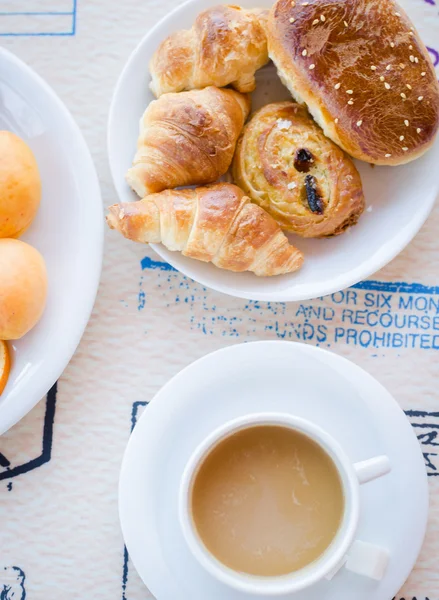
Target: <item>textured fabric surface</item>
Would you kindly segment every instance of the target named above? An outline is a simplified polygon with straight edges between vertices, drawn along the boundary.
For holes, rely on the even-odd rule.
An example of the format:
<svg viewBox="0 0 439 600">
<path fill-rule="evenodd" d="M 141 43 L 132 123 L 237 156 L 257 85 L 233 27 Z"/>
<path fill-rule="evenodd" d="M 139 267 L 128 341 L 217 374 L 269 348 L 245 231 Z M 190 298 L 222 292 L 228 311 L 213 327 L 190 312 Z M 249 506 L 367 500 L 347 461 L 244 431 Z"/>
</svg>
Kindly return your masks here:
<svg viewBox="0 0 439 600">
<path fill-rule="evenodd" d="M 79 348 L 56 386 L 31 413 L 0 439 L 0 599 L 59 600 L 141 600 L 150 597 L 125 552 L 117 516 L 117 482 L 122 455 L 131 430 L 146 404 L 163 384 L 184 366 L 213 350 L 241 341 L 285 339 L 320 345 L 357 362 L 387 387 L 407 412 L 423 447 L 432 499 L 428 532 L 418 564 L 397 599 L 439 600 L 437 557 L 439 553 L 439 465 L 437 433 L 439 426 L 437 394 L 439 343 L 439 249 L 438 244 L 439 204 L 417 237 L 397 259 L 369 280 L 349 290 L 308 303 L 268 304 L 230 298 L 203 288 L 174 271 L 147 248 L 132 244 L 107 230 L 102 282 L 93 314 Z M 176 0 L 124 0 L 80 0 L 76 6 L 73 0 L 0 0 L 0 43 L 30 64 L 52 85 L 74 115 L 90 147 L 99 174 L 105 206 L 116 202 L 106 157 L 106 124 L 111 93 L 124 63 L 144 32 L 176 5 Z M 439 63 L 439 6 L 436 0 L 410 0 L 418 6 L 420 23 L 429 21 L 427 44 L 434 62 Z M 20 15 L 16 12 L 42 12 L 50 14 Z"/>
</svg>

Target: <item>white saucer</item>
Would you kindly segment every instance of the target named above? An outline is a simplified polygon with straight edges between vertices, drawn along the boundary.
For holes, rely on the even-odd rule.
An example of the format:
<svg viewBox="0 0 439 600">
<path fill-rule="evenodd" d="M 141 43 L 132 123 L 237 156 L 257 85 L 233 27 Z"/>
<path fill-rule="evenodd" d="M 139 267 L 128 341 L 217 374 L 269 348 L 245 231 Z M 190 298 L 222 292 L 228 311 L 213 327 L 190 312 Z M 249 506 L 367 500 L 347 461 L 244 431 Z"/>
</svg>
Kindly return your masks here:
<svg viewBox="0 0 439 600">
<path fill-rule="evenodd" d="M 391 557 L 387 575 L 379 583 L 342 570 L 330 581 L 321 582 L 307 591 L 283 597 L 306 600 L 388 600 L 397 593 L 413 568 L 424 538 L 428 508 L 428 489 L 423 457 L 415 434 L 399 405 L 381 385 L 358 366 L 332 353 L 308 345 L 275 341 L 236 345 L 206 356 L 184 369 L 161 390 L 147 408 L 134 430 L 125 453 L 120 479 L 119 506 L 122 528 L 128 551 L 137 570 L 145 583 L 158 600 L 243 600 L 249 596 L 226 588 L 206 573 L 191 555 L 181 534 L 177 516 L 178 488 L 185 464 L 198 443 L 214 429 L 227 421 L 252 412 L 274 411 L 287 412 L 310 420 L 319 425 L 339 441 L 353 462 L 381 454 L 388 454 L 392 464 L 391 474 L 361 487 L 362 510 L 357 539 L 386 547 Z"/>
</svg>

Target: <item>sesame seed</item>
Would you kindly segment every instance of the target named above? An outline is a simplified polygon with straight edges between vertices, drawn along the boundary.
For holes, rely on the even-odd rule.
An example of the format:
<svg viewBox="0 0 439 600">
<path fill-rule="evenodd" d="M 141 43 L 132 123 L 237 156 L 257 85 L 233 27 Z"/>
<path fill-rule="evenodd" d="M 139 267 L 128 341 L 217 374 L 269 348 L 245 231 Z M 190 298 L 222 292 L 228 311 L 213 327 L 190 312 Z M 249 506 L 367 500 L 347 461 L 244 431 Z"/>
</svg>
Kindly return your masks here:
<svg viewBox="0 0 439 600">
<path fill-rule="evenodd" d="M 403 141 L 405 137 L 406 136 L 401 135 L 399 138 L 400 141 Z"/>
<path fill-rule="evenodd" d="M 419 58 L 418 57 L 414 57 L 414 60 L 417 65 L 419 62 Z"/>
<path fill-rule="evenodd" d="M 311 64 L 310 66 L 309 64 L 309 70 L 313 70 L 315 68 L 315 64 Z"/>
<path fill-rule="evenodd" d="M 302 52 L 302 56 L 305 56 L 303 57 L 307 56 L 307 51 L 305 48 Z"/>
<path fill-rule="evenodd" d="M 401 93 L 400 96 L 404 99 L 408 98 L 407 97 L 405 93 Z"/>
<path fill-rule="evenodd" d="M 296 6 L 296 4 L 295 0 L 292 0 L 291 2 L 291 6 L 294 7 Z"/>
<path fill-rule="evenodd" d="M 413 31 L 409 31 L 409 35 L 413 36 L 414 34 L 414 32 Z"/>
<path fill-rule="evenodd" d="M 399 63 L 399 67 L 402 69 L 405 69 L 406 65 L 403 63 Z"/>
<path fill-rule="evenodd" d="M 314 19 L 312 23 L 312 25 L 315 25 L 319 23 L 319 19 Z"/>
<path fill-rule="evenodd" d="M 422 101 L 423 100 L 423 96 L 419 96 L 418 99 L 418 101 Z"/>
<path fill-rule="evenodd" d="M 348 28 L 348 24 L 347 21 L 344 21 L 344 24 L 346 28 Z"/>
<path fill-rule="evenodd" d="M 412 86 L 410 84 L 406 84 L 406 87 L 410 90 L 412 90 Z"/>
<path fill-rule="evenodd" d="M 370 69 L 374 71 L 378 68 L 377 67 L 373 65 L 369 68 L 372 68 Z"/>
<path fill-rule="evenodd" d="M 349 90 L 351 89 L 347 90 L 346 89 L 346 93 L 352 95 L 353 94 L 353 90 Z"/>
<path fill-rule="evenodd" d="M 413 46 L 411 45 L 409 45 L 409 50 L 413 50 Z"/>
<path fill-rule="evenodd" d="M 362 120 L 359 120 L 359 122 L 358 120 L 356 124 L 359 128 L 362 124 Z"/>
<path fill-rule="evenodd" d="M 406 147 L 402 147 L 402 150 L 405 152 L 409 151 L 408 150 L 408 148 Z"/>
<path fill-rule="evenodd" d="M 408 127 L 409 126 L 409 122 L 406 118 L 406 120 L 404 120 L 405 127 L 406 125 Z"/>
<path fill-rule="evenodd" d="M 390 153 L 388 153 L 384 155 L 386 156 L 384 157 L 388 158 L 392 156 Z"/>
<path fill-rule="evenodd" d="M 338 118 L 335 118 L 334 122 L 336 123 L 334 124 L 338 124 L 339 120 Z"/>
<path fill-rule="evenodd" d="M 391 66 L 390 64 L 386 66 L 386 70 L 390 71 L 392 67 Z"/>
<path fill-rule="evenodd" d="M 324 15 L 321 15 L 320 18 L 321 21 L 324 22 L 325 22 L 326 19 Z"/>
<path fill-rule="evenodd" d="M 385 80 L 384 76 L 380 76 L 380 81 L 384 82 L 383 81 Z"/>
<path fill-rule="evenodd" d="M 339 82 L 335 84 L 334 87 L 337 91 L 341 86 L 341 83 Z"/>
<path fill-rule="evenodd" d="M 411 63 L 415 62 L 415 57 L 412 55 L 410 55 L 409 59 Z"/>
<path fill-rule="evenodd" d="M 421 128 L 417 128 L 417 130 L 416 130 L 418 134 L 421 133 Z"/>
<path fill-rule="evenodd" d="M 426 72 L 421 72 L 421 75 L 423 78 L 426 74 Z"/>
<path fill-rule="evenodd" d="M 294 18 L 290 18 L 289 21 L 290 23 L 294 23 L 295 19 Z"/>
<path fill-rule="evenodd" d="M 387 90 L 391 89 L 390 83 L 389 85 L 386 81 L 384 85 Z"/>
<path fill-rule="evenodd" d="M 309 2 L 306 2 L 302 3 L 302 6 L 308 6 L 309 4 Z"/>
<path fill-rule="evenodd" d="M 395 46 L 394 42 L 390 42 L 391 49 L 392 48 L 396 47 Z"/>
<path fill-rule="evenodd" d="M 394 16 L 401 17 L 401 14 L 398 12 L 393 13 L 396 15 Z"/>
<path fill-rule="evenodd" d="M 354 101 L 351 99 L 346 103 L 349 105 L 353 105 Z"/>
</svg>

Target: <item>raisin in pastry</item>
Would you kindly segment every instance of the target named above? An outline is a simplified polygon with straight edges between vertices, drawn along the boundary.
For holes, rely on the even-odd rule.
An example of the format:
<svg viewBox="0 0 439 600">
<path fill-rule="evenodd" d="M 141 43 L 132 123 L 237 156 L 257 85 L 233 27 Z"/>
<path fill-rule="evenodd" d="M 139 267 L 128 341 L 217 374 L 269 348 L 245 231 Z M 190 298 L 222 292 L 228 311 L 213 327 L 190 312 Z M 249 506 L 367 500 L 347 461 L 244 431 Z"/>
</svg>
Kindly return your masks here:
<svg viewBox="0 0 439 600">
<path fill-rule="evenodd" d="M 256 112 L 244 129 L 238 144 L 233 164 L 233 174 L 235 181 L 253 201 L 270 213 L 284 229 L 304 237 L 320 237 L 337 235 L 356 223 L 364 209 L 364 198 L 360 176 L 352 161 L 342 150 L 326 137 L 304 107 L 291 101 L 269 104 Z"/>
</svg>

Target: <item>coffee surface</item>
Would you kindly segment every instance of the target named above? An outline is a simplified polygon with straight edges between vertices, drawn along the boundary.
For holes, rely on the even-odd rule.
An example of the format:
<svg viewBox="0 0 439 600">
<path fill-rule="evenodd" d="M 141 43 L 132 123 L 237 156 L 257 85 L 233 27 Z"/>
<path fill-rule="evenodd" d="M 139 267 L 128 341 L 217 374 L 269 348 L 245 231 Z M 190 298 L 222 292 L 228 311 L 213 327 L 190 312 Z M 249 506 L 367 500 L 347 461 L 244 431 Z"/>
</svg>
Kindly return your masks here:
<svg viewBox="0 0 439 600">
<path fill-rule="evenodd" d="M 331 458 L 317 443 L 301 433 L 279 426 L 255 426 L 238 432 L 219 442 L 203 461 L 195 477 L 191 495 L 192 516 L 197 532 L 207 549 L 220 561 L 235 571 L 261 576 L 279 576 L 297 571 L 318 559 L 331 543 L 340 525 L 344 509 L 344 499 L 342 485 L 338 472 Z"/>
</svg>

